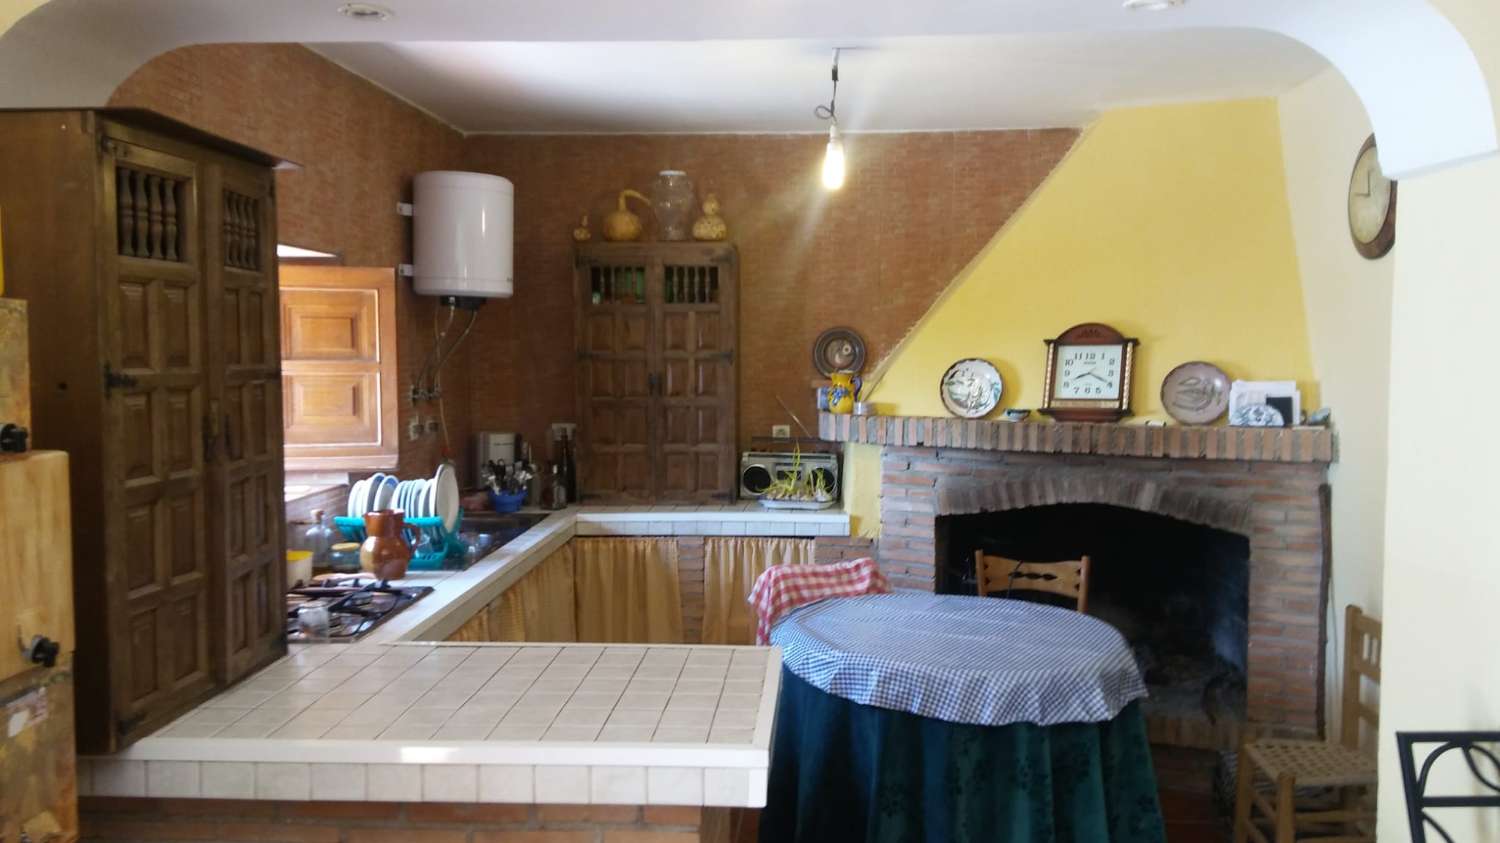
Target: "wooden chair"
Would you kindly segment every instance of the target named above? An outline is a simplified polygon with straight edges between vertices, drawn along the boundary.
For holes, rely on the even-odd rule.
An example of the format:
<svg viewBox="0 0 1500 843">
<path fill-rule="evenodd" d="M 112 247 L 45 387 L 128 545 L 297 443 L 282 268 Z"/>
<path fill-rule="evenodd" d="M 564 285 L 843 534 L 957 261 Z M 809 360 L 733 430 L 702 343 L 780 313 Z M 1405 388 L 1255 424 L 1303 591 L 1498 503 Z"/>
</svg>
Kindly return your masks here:
<svg viewBox="0 0 1500 843">
<path fill-rule="evenodd" d="M 1075 560 L 1043 563 L 1014 560 L 977 551 L 975 555 L 976 576 L 979 596 L 1017 591 L 1027 591 L 1053 594 L 1074 600 L 1079 613 L 1087 613 L 1090 560 L 1087 555 Z"/>
<path fill-rule="evenodd" d="M 1379 684 L 1381 623 L 1363 614 L 1357 606 L 1349 605 L 1346 612 L 1341 730 L 1338 742 L 1265 738 L 1244 743 L 1239 755 L 1233 843 L 1243 843 L 1252 838 L 1259 843 L 1273 843 L 1255 824 L 1255 809 L 1259 809 L 1274 830 L 1274 843 L 1294 843 L 1300 831 L 1325 835 L 1314 838 L 1325 843 L 1373 843 L 1375 811 L 1360 804 L 1372 798 L 1377 779 L 1375 754 L 1361 750 L 1366 727 L 1373 738 L 1378 725 L 1378 709 L 1362 700 L 1364 689 Z M 1295 790 L 1299 787 L 1339 788 L 1343 805 L 1335 809 L 1297 810 Z M 1255 775 L 1262 774 L 1274 784 L 1275 803 L 1255 789 Z"/>
</svg>

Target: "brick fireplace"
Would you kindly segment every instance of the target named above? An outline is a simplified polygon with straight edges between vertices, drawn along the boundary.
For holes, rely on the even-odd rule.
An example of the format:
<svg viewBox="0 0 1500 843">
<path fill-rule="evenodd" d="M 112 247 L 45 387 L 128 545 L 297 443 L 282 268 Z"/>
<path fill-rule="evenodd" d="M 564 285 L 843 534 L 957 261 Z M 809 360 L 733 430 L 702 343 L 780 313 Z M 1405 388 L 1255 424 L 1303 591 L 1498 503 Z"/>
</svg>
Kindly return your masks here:
<svg viewBox="0 0 1500 843">
<path fill-rule="evenodd" d="M 1334 457 L 1333 434 L 1323 429 L 1235 429 L 1096 424 L 1032 424 L 932 418 L 824 416 L 819 421 L 824 439 L 883 445 L 880 491 L 882 530 L 876 557 L 895 586 L 927 590 L 942 589 L 949 558 L 947 521 L 952 517 L 1078 504 L 1080 513 L 1101 506 L 1150 514 L 1243 537 L 1249 548 L 1242 720 L 1225 721 L 1146 709 L 1152 742 L 1207 748 L 1232 749 L 1245 731 L 1305 735 L 1321 733 L 1327 554 L 1327 469 Z"/>
</svg>

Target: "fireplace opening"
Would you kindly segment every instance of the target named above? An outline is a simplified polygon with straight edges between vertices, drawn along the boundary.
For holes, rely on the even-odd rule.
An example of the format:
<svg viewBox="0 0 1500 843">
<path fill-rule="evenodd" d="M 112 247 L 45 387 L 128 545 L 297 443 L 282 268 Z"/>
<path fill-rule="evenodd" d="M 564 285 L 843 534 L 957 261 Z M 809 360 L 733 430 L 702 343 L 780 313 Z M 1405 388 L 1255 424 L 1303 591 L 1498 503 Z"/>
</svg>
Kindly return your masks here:
<svg viewBox="0 0 1500 843">
<path fill-rule="evenodd" d="M 1151 693 L 1143 708 L 1155 741 L 1208 748 L 1233 747 L 1244 719 L 1248 631 L 1249 540 L 1241 535 L 1148 512 L 1101 504 L 1061 504 L 938 518 L 938 535 L 944 563 L 935 583 L 940 593 L 977 594 L 974 561 L 975 550 L 1025 561 L 1055 561 L 1090 556 L 1089 614 L 1115 626 L 1130 644 Z M 1049 601 L 1048 595 L 1016 594 L 1016 598 Z"/>
</svg>

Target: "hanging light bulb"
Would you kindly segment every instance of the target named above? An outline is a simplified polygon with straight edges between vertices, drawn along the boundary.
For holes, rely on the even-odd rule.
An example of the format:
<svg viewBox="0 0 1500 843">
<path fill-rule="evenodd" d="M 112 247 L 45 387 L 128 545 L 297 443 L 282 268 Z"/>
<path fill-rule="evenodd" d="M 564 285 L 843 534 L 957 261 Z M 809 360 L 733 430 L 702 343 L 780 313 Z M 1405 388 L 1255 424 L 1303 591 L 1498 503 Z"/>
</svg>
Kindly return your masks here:
<svg viewBox="0 0 1500 843">
<path fill-rule="evenodd" d="M 838 190 L 844 185 L 846 166 L 845 152 L 836 117 L 836 100 L 839 77 L 838 72 L 839 49 L 835 49 L 831 74 L 832 88 L 832 96 L 829 104 L 815 106 L 815 116 L 830 121 L 829 137 L 822 168 L 822 183 L 827 190 Z"/>
<path fill-rule="evenodd" d="M 822 183 L 827 190 L 839 190 L 844 184 L 846 167 L 844 146 L 836 121 L 830 127 L 829 137 L 822 168 Z"/>
</svg>

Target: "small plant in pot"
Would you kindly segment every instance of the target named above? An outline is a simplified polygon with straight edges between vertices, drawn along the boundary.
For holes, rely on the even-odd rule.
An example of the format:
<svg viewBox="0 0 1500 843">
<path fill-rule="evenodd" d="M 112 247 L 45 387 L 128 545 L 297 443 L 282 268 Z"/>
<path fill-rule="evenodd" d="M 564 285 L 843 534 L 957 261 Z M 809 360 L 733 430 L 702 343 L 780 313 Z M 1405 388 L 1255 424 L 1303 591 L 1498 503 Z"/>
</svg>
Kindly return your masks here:
<svg viewBox="0 0 1500 843">
<path fill-rule="evenodd" d="M 826 475 L 820 471 L 802 471 L 800 448 L 794 451 L 791 469 L 779 475 L 765 490 L 760 500 L 762 506 L 771 509 L 822 509 L 830 507 L 836 502 L 836 495 Z"/>
</svg>

